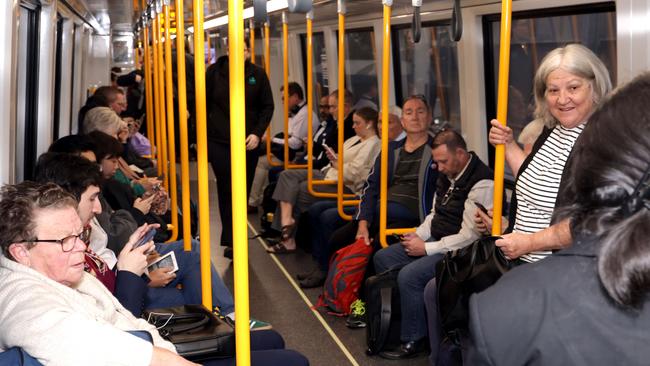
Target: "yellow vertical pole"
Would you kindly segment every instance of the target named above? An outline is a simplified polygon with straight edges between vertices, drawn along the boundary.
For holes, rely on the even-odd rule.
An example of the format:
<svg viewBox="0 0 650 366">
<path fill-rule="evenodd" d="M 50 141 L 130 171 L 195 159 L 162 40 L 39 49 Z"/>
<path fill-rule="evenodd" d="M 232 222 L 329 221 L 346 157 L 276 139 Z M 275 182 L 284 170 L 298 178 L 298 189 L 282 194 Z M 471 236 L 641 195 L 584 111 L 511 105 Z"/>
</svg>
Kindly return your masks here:
<svg viewBox="0 0 650 366">
<path fill-rule="evenodd" d="M 183 0 L 176 0 L 176 27 L 177 75 L 179 114 L 180 151 L 181 165 L 181 185 L 182 193 L 181 206 L 183 226 L 183 239 L 185 251 L 191 251 L 191 245 L 190 184 L 189 164 L 187 114 L 186 84 L 185 45 L 185 30 L 184 21 Z"/>
<path fill-rule="evenodd" d="M 161 101 L 160 88 L 159 86 L 160 80 L 158 76 L 161 72 L 159 68 L 158 57 L 159 52 L 158 47 L 159 38 L 157 29 L 159 28 L 158 16 L 155 12 L 153 15 L 152 30 L 152 36 L 153 40 L 152 44 L 153 52 L 153 92 L 155 112 L 155 129 L 156 147 L 157 145 L 156 153 L 158 176 L 163 175 L 163 169 L 164 165 L 163 160 L 163 155 L 161 129 L 161 110 L 160 105 Z"/>
<path fill-rule="evenodd" d="M 283 148 L 284 154 L 284 165 L 285 169 L 289 169 L 289 160 L 288 158 L 289 154 L 288 137 L 289 115 L 288 100 L 289 96 L 288 85 L 288 25 L 286 12 L 282 12 L 282 17 L 283 61 L 283 95 L 284 99 L 283 108 L 284 136 L 284 144 Z"/>
<path fill-rule="evenodd" d="M 208 54 L 207 55 L 207 61 L 203 61 L 208 65 L 210 64 L 211 56 L 211 46 L 212 48 L 210 37 L 210 32 L 206 31 L 205 34 L 205 38 L 206 38 Z M 215 48 L 215 53 L 216 51 L 216 46 Z"/>
<path fill-rule="evenodd" d="M 158 72 L 157 76 L 159 81 L 158 85 L 159 89 L 159 100 L 160 122 L 159 127 L 161 138 L 161 143 L 160 147 L 161 153 L 161 161 L 158 163 L 162 164 L 163 185 L 165 190 L 169 192 L 168 152 L 166 130 L 167 132 L 166 122 L 167 118 L 165 108 L 165 91 L 164 68 L 164 56 L 162 36 L 163 19 L 164 15 L 162 12 L 162 5 L 159 1 L 157 4 L 158 9 L 158 26 L 156 30 L 158 41 L 157 47 L 158 53 L 157 64 L 158 62 Z"/>
<path fill-rule="evenodd" d="M 196 116 L 197 138 L 198 191 L 199 195 L 199 215 L 200 257 L 202 292 L 203 305 L 208 309 L 212 309 L 212 298 L 210 268 L 211 251 L 210 242 L 210 225 L 208 159 L 207 154 L 207 136 L 205 78 L 204 35 L 204 29 L 203 0 L 193 0 L 193 9 L 195 73 Z"/>
<path fill-rule="evenodd" d="M 171 26 L 170 7 L 170 0 L 164 0 L 164 13 L 165 23 L 164 27 L 165 33 L 165 67 L 166 89 L 167 117 L 167 125 L 169 168 L 169 191 L 171 202 L 170 208 L 172 229 L 171 234 L 167 242 L 172 242 L 177 240 L 179 231 L 178 228 L 178 202 L 176 170 L 175 126 L 174 115 L 173 81 L 172 74 L 172 58 L 170 26 Z"/>
<path fill-rule="evenodd" d="M 383 248 L 388 246 L 386 239 L 387 217 L 388 167 L 388 133 L 389 107 L 389 81 L 390 41 L 392 0 L 383 0 L 383 39 L 382 62 L 382 80 L 381 109 L 383 125 L 381 132 L 381 145 L 380 178 L 380 212 L 379 216 L 380 220 L 380 243 Z"/>
<path fill-rule="evenodd" d="M 253 19 L 249 19 L 249 50 L 251 58 L 251 62 L 252 64 L 256 64 L 256 60 L 255 59 L 256 55 L 255 50 L 255 24 Z"/>
<path fill-rule="evenodd" d="M 337 118 L 338 130 L 338 161 L 337 200 L 337 207 L 340 218 L 351 221 L 352 217 L 344 212 L 344 152 L 345 106 L 345 93 L 346 89 L 345 80 L 345 19 L 346 9 L 344 0 L 338 0 L 338 81 L 338 114 Z"/>
<path fill-rule="evenodd" d="M 145 93 L 146 113 L 147 133 L 151 146 L 151 157 L 154 158 L 156 150 L 155 147 L 158 141 L 155 139 L 154 122 L 153 102 L 152 89 L 152 60 L 149 44 L 150 40 L 149 35 L 148 20 L 143 23 L 144 45 L 144 62 L 143 66 L 145 77 Z M 143 9 L 146 9 L 145 4 L 145 0 L 142 0 L 142 5 Z M 149 18 L 148 14 L 144 16 L 147 20 Z M 158 163 L 159 175 L 161 167 Z"/>
<path fill-rule="evenodd" d="M 264 23 L 264 54 L 265 70 L 270 80 L 270 26 L 268 21 Z M 271 130 L 270 124 L 266 131 L 266 154 L 269 165 L 274 167 L 283 166 L 283 163 L 279 163 L 274 160 L 271 151 Z"/>
<path fill-rule="evenodd" d="M 235 323 L 236 339 L 236 365 L 250 366 L 249 300 L 248 277 L 248 248 L 246 174 L 245 164 L 233 164 L 232 181 L 232 192 L 234 260 L 235 311 L 238 317 Z M 228 4 L 229 26 L 229 56 L 230 105 L 231 121 L 245 121 L 245 94 L 243 4 L 243 0 L 229 0 Z M 231 153 L 233 162 L 246 162 L 245 137 L 245 123 L 231 123 Z"/>
<path fill-rule="evenodd" d="M 308 190 L 311 195 L 317 196 L 317 192 L 314 190 L 313 183 L 313 113 L 313 28 L 313 9 L 306 14 L 306 37 L 307 87 L 308 123 L 307 156 Z"/>
<path fill-rule="evenodd" d="M 498 86 L 497 119 L 501 124 L 506 125 L 507 113 L 510 49 L 512 0 L 502 0 L 500 39 L 499 72 Z M 501 234 L 501 225 L 504 181 L 505 147 L 502 143 L 495 146 L 494 193 L 493 219 L 492 234 L 496 236 Z"/>
</svg>

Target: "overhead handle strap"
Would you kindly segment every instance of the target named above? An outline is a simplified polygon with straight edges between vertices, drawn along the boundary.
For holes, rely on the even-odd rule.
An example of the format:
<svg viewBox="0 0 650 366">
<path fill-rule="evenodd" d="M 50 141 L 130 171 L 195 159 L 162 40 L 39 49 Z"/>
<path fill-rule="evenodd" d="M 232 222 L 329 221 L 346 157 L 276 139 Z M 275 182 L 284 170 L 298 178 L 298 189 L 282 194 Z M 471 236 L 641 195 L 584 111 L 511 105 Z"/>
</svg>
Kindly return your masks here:
<svg viewBox="0 0 650 366">
<path fill-rule="evenodd" d="M 460 4 L 460 0 L 453 0 L 453 4 L 451 20 L 451 37 L 454 42 L 459 42 L 462 36 L 463 25 L 462 20 L 462 16 Z"/>
<path fill-rule="evenodd" d="M 413 0 L 412 2 L 413 10 L 412 27 L 413 43 L 419 43 L 421 36 L 421 12 L 422 0 Z"/>
</svg>

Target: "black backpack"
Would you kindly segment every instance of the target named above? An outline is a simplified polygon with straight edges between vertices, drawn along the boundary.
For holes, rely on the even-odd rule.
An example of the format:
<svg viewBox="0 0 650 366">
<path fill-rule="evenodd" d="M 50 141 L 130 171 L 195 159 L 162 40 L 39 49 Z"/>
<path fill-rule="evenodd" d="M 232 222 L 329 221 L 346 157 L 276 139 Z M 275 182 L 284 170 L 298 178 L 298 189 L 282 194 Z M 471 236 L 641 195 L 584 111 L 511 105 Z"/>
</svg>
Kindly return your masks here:
<svg viewBox="0 0 650 366">
<path fill-rule="evenodd" d="M 392 269 L 368 278 L 365 285 L 366 295 L 366 315 L 367 323 L 366 330 L 368 350 L 365 352 L 370 355 L 376 354 L 383 350 L 398 346 L 400 342 L 401 309 L 397 278 L 400 269 Z"/>
</svg>

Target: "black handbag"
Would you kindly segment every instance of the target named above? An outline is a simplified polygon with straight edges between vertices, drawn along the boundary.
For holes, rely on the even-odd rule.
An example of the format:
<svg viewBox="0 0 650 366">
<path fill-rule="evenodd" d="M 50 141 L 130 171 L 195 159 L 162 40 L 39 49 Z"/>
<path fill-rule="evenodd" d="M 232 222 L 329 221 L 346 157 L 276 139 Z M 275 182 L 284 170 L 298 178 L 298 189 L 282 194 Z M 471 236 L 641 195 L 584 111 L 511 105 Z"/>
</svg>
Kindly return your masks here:
<svg viewBox="0 0 650 366">
<path fill-rule="evenodd" d="M 195 361 L 218 358 L 227 358 L 235 356 L 235 336 L 233 327 L 224 321 L 201 305 L 185 305 L 176 307 L 146 310 L 143 315 L 146 320 L 157 328 L 162 337 L 174 344 L 179 355 L 187 359 Z"/>
<path fill-rule="evenodd" d="M 478 239 L 472 244 L 453 253 L 449 251 L 437 265 L 436 272 L 438 291 L 438 306 L 442 329 L 445 334 L 458 330 L 467 330 L 469 321 L 469 298 L 472 294 L 480 292 L 492 285 L 506 272 L 514 267 L 514 263 L 507 259 L 499 248 L 495 245 L 495 241 L 501 238 L 491 236 Z"/>
</svg>

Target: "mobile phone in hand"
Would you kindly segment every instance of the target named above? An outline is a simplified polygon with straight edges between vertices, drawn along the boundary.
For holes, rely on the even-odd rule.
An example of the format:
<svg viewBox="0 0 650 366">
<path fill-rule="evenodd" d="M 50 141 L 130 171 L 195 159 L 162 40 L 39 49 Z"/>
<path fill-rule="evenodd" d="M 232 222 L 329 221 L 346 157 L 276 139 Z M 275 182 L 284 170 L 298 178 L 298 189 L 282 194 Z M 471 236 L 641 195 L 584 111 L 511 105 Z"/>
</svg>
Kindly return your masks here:
<svg viewBox="0 0 650 366">
<path fill-rule="evenodd" d="M 156 233 L 156 229 L 152 228 L 146 232 L 143 236 L 143 237 L 139 239 L 133 247 L 133 249 L 137 248 L 145 244 L 150 241 L 154 238 Z"/>
<path fill-rule="evenodd" d="M 480 203 L 476 201 L 473 201 L 473 202 L 482 212 L 486 214 L 488 213 L 486 208 Z"/>
</svg>

